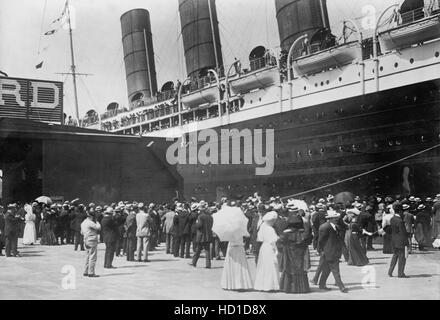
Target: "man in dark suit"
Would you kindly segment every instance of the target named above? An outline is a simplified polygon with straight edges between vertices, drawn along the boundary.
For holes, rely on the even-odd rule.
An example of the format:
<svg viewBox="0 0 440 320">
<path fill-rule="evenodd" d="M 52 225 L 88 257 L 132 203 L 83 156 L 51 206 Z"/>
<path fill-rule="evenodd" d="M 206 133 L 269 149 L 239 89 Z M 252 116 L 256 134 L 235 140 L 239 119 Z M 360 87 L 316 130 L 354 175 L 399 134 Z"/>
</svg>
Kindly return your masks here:
<svg viewBox="0 0 440 320">
<path fill-rule="evenodd" d="M 103 218 L 101 222 L 101 226 L 103 233 L 103 239 L 106 246 L 105 253 L 104 268 L 113 268 L 112 263 L 115 254 L 116 248 L 116 242 L 118 241 L 119 233 L 118 228 L 119 226 L 113 214 L 113 208 L 107 208 Z"/>
<path fill-rule="evenodd" d="M 404 222 L 401 216 L 402 214 L 402 207 L 400 204 L 394 206 L 395 213 L 394 217 L 390 219 L 391 233 L 391 240 L 394 252 L 391 261 L 390 266 L 388 274 L 391 278 L 397 262 L 398 260 L 398 278 L 409 278 L 405 275 L 404 270 L 406 262 L 405 251 L 405 247 L 409 246 L 408 235 Z"/>
<path fill-rule="evenodd" d="M 136 211 L 133 209 L 127 211 L 129 212 L 124 225 L 124 229 L 126 237 L 127 249 L 126 248 L 127 256 L 126 254 L 127 260 L 128 261 L 135 261 L 136 241 L 137 243 L 136 232 L 137 228 L 136 219 Z"/>
<path fill-rule="evenodd" d="M 6 245 L 5 253 L 7 257 L 19 257 L 17 249 L 17 243 L 19 235 L 20 229 L 20 224 L 22 220 L 16 212 L 16 208 L 15 204 L 13 204 L 8 206 L 8 209 L 5 216 L 5 222 L 4 233 Z"/>
<path fill-rule="evenodd" d="M 325 205 L 319 203 L 316 207 L 316 212 L 312 217 L 312 227 L 314 236 L 313 241 L 313 248 L 317 250 L 319 227 L 326 222 L 325 216 L 326 214 L 326 210 Z"/>
<path fill-rule="evenodd" d="M 180 204 L 176 208 L 177 215 L 174 218 L 174 223 L 176 240 L 174 248 L 174 256 L 184 258 L 190 258 L 190 253 L 189 255 L 190 247 L 190 241 L 189 237 L 190 233 L 189 220 L 189 214 L 187 210 Z"/>
<path fill-rule="evenodd" d="M 318 251 L 321 256 L 321 276 L 319 282 L 319 288 L 325 290 L 330 290 L 326 286 L 327 279 L 331 272 L 340 291 L 344 293 L 348 292 L 341 279 L 339 265 L 339 260 L 342 254 L 342 240 L 339 236 L 337 224 L 340 214 L 330 209 L 325 217 L 329 220 L 319 227 L 318 244 Z"/>
<path fill-rule="evenodd" d="M 365 230 L 370 233 L 374 232 L 374 226 L 375 222 L 374 218 L 374 214 L 371 213 L 372 208 L 368 205 L 360 214 L 358 218 L 359 227 L 364 230 Z M 368 248 L 369 239 L 372 238 L 370 235 L 364 233 L 359 236 L 361 245 L 366 255 L 368 249 L 372 250 L 373 248 L 372 247 Z"/>
<path fill-rule="evenodd" d="M 196 233 L 195 241 L 196 243 L 196 251 L 193 258 L 191 265 L 195 267 L 200 256 L 202 250 L 205 249 L 206 263 L 205 268 L 211 268 L 210 245 L 213 240 L 212 229 L 213 223 L 213 219 L 209 212 L 207 202 L 201 201 L 199 205 L 199 215 L 195 223 Z"/>
<path fill-rule="evenodd" d="M 87 218 L 87 215 L 82 204 L 81 204 L 73 210 L 75 210 L 75 216 L 71 224 L 72 228 L 74 232 L 74 250 L 77 251 L 79 245 L 81 251 L 84 251 L 84 240 L 82 235 L 81 234 L 81 225 L 83 221 Z"/>
</svg>

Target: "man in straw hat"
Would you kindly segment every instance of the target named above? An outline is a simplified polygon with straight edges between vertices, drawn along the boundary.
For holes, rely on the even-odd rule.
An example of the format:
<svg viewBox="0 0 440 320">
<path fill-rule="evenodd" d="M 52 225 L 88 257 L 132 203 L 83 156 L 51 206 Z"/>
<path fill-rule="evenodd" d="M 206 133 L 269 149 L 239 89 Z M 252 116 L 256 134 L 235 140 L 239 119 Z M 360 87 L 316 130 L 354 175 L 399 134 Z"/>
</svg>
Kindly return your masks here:
<svg viewBox="0 0 440 320">
<path fill-rule="evenodd" d="M 405 249 L 409 246 L 408 235 L 405 226 L 404 222 L 401 216 L 403 212 L 403 209 L 401 205 L 395 205 L 395 214 L 390 222 L 391 226 L 392 241 L 393 251 L 394 253 L 392 257 L 388 273 L 389 276 L 392 277 L 393 272 L 397 262 L 398 262 L 398 278 L 409 278 L 405 275 L 404 270 L 406 262 L 406 258 Z"/>
<path fill-rule="evenodd" d="M 199 215 L 195 223 L 196 232 L 196 236 L 195 241 L 197 243 L 195 252 L 194 256 L 190 265 L 196 267 L 199 258 L 202 250 L 205 249 L 205 255 L 206 261 L 205 268 L 211 268 L 210 245 L 213 240 L 212 229 L 213 223 L 213 219 L 208 209 L 208 205 L 205 201 L 201 201 L 198 207 Z"/>
<path fill-rule="evenodd" d="M 341 279 L 340 272 L 339 263 L 342 253 L 342 239 L 339 237 L 337 224 L 340 214 L 333 210 L 328 210 L 326 216 L 327 222 L 323 224 L 319 227 L 318 244 L 318 251 L 321 256 L 320 260 L 321 270 L 321 274 L 319 282 L 319 288 L 323 290 L 330 290 L 326 285 L 327 279 L 331 272 L 340 291 L 344 293 L 348 292 Z"/>
<path fill-rule="evenodd" d="M 97 259 L 97 250 L 99 239 L 99 232 L 101 229 L 101 225 L 95 219 L 93 212 L 89 211 L 87 214 L 87 218 L 82 222 L 80 226 L 81 230 L 81 234 L 84 239 L 84 244 L 86 249 L 86 258 L 85 267 L 83 275 L 87 277 L 99 277 L 95 273 L 95 267 Z"/>
</svg>

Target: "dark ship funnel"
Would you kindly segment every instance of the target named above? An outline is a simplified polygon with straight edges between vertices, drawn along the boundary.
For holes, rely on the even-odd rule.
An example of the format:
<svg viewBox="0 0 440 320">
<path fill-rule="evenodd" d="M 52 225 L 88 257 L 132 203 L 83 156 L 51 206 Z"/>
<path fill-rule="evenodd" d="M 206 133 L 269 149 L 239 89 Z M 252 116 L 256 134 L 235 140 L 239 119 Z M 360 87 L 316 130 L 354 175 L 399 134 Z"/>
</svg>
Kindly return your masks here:
<svg viewBox="0 0 440 320">
<path fill-rule="evenodd" d="M 183 40 L 186 64 L 186 68 L 188 76 L 193 77 L 201 77 L 206 75 L 208 69 L 212 68 L 219 70 L 223 65 L 217 15 L 216 11 L 215 0 L 179 0 L 179 8 L 181 23 L 181 29 Z"/>
<path fill-rule="evenodd" d="M 288 51 L 290 47 L 296 39 L 305 34 L 307 34 L 310 40 L 316 32 L 324 28 L 329 29 L 329 21 L 327 9 L 326 0 L 275 0 L 276 14 L 282 49 Z"/>
<path fill-rule="evenodd" d="M 157 84 L 153 45 L 149 12 L 144 9 L 134 9 L 122 14 L 121 19 L 122 37 L 124 57 L 129 101 L 133 102 L 142 98 L 151 98 L 157 91 Z"/>
</svg>

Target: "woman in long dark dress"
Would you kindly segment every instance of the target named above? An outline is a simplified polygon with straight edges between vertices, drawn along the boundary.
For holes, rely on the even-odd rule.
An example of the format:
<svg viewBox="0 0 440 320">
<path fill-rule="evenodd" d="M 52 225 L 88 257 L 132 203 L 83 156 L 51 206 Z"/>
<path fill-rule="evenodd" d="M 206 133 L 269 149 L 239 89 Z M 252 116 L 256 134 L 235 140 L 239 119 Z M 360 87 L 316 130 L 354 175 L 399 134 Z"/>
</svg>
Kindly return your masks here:
<svg viewBox="0 0 440 320">
<path fill-rule="evenodd" d="M 57 240 L 54 232 L 55 226 L 55 221 L 56 217 L 55 210 L 53 209 L 45 208 L 44 206 L 42 213 L 42 219 L 40 224 L 41 238 L 41 242 L 40 240 L 41 245 L 55 245 L 57 244 Z"/>
<path fill-rule="evenodd" d="M 278 258 L 281 275 L 280 280 L 280 290 L 287 293 L 308 293 L 310 290 L 305 263 L 305 259 L 306 249 L 312 242 L 313 237 L 309 229 L 304 229 L 304 224 L 302 218 L 298 215 L 293 215 L 288 218 L 287 229 L 282 232 L 277 242 L 277 246 L 279 253 Z"/>
<path fill-rule="evenodd" d="M 423 251 L 425 247 L 431 247 L 431 229 L 430 231 L 431 219 L 430 212 L 426 209 L 426 205 L 420 204 L 417 209 L 415 225 L 415 230 L 414 234 L 420 251 Z"/>
<path fill-rule="evenodd" d="M 363 266 L 368 264 L 369 260 L 367 257 L 365 252 L 361 246 L 360 242 L 359 237 L 364 231 L 360 227 L 358 223 L 358 217 L 360 213 L 359 209 L 354 208 L 347 210 L 347 214 L 344 218 L 344 222 L 349 225 L 347 231 L 348 235 L 347 240 L 348 250 L 349 254 L 348 265 L 359 266 Z"/>
</svg>

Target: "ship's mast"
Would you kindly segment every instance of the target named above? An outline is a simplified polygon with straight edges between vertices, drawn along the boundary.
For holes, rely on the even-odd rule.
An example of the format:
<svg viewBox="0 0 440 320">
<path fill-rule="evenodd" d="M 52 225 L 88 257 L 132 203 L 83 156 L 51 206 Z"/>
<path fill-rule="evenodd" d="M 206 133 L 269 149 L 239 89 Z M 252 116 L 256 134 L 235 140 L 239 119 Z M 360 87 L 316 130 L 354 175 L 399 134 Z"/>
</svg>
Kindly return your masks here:
<svg viewBox="0 0 440 320">
<path fill-rule="evenodd" d="M 68 18 L 69 33 L 70 41 L 71 61 L 71 69 L 73 81 L 75 107 L 76 117 L 79 124 L 79 114 L 78 99 L 77 92 L 76 75 L 77 77 L 76 70 L 75 62 L 74 58 L 73 41 L 72 27 L 71 23 L 70 8 L 68 0 L 66 1 Z"/>
</svg>

